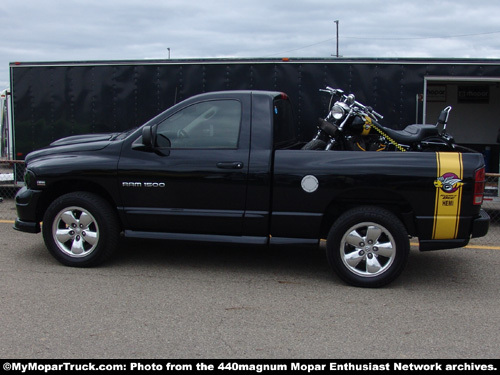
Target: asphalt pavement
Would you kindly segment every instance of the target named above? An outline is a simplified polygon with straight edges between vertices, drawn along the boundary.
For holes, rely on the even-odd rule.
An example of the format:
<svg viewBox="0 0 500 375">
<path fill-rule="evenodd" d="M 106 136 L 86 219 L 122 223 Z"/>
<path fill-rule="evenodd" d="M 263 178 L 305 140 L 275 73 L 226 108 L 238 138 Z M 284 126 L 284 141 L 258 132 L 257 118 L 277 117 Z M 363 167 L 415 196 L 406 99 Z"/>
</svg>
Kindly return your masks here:
<svg viewBox="0 0 500 375">
<path fill-rule="evenodd" d="M 10 223 L 2 222 L 0 226 L 0 277 L 1 293 L 0 316 L 0 353 L 3 358 L 153 358 L 364 358 L 368 359 L 447 358 L 500 358 L 500 250 L 465 248 L 422 253 L 412 248 L 408 267 L 395 282 L 381 289 L 366 289 L 347 286 L 330 271 L 323 250 L 303 248 L 273 249 L 249 247 L 204 245 L 141 241 L 123 241 L 116 257 L 101 267 L 86 269 L 64 267 L 55 261 L 45 248 L 41 236 L 15 232 Z"/>
</svg>

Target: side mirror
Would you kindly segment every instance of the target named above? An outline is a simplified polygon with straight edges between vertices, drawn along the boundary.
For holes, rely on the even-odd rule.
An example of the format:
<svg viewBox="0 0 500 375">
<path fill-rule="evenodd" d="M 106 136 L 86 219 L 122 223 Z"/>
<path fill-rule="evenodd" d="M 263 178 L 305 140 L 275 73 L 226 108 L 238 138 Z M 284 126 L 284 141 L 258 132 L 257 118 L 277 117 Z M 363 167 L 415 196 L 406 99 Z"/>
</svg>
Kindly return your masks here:
<svg viewBox="0 0 500 375">
<path fill-rule="evenodd" d="M 145 146 L 146 150 L 153 150 L 155 145 L 153 131 L 153 126 L 144 126 L 143 130 L 142 131 L 142 144 Z"/>
<path fill-rule="evenodd" d="M 157 125 L 153 125 L 151 126 L 144 126 L 142 133 L 142 143 L 141 147 L 146 151 L 150 151 L 154 152 L 159 155 L 163 156 L 167 156 L 171 153 L 169 149 L 171 145 L 170 140 L 162 135 L 158 139 L 157 130 Z"/>
</svg>

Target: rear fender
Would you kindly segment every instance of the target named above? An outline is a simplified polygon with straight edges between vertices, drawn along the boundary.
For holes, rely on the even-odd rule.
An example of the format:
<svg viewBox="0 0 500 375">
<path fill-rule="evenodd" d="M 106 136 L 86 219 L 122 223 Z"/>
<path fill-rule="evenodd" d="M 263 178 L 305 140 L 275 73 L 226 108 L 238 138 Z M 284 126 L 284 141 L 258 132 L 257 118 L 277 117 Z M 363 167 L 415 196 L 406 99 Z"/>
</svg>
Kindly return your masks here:
<svg viewBox="0 0 500 375">
<path fill-rule="evenodd" d="M 408 201 L 405 200 L 403 196 L 392 191 L 390 192 L 380 189 L 356 189 L 347 193 L 335 197 L 326 208 L 323 217 L 320 235 L 324 239 L 333 224 L 340 215 L 350 209 L 361 206 L 377 206 L 388 210 L 395 214 L 403 223 L 410 235 L 415 235 L 416 231 L 416 227 L 414 218 L 414 214 Z"/>
</svg>

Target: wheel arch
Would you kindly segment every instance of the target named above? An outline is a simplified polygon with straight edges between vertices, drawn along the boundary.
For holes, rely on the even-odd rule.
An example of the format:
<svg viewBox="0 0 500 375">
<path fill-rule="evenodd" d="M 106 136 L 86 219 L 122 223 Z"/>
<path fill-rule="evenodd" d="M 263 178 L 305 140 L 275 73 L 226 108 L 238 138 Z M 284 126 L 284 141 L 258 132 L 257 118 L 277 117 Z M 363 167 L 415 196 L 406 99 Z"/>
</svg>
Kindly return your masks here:
<svg viewBox="0 0 500 375">
<path fill-rule="evenodd" d="M 74 179 L 70 180 L 61 180 L 54 184 L 48 189 L 44 193 L 41 197 L 41 199 L 37 208 L 37 219 L 41 221 L 45 212 L 51 203 L 60 196 L 70 193 L 79 191 L 92 193 L 102 198 L 108 202 L 112 208 L 116 211 L 117 203 L 110 193 L 103 187 L 101 185 L 94 182 L 83 180 Z M 118 218 L 119 217 L 118 212 L 116 212 Z"/>
<path fill-rule="evenodd" d="M 383 208 L 391 212 L 398 217 L 406 228 L 407 232 L 412 236 L 416 235 L 416 228 L 412 206 L 403 196 L 393 191 L 389 191 L 381 189 L 356 189 L 334 197 L 327 206 L 324 212 L 320 230 L 320 238 L 326 238 L 331 227 L 338 218 L 345 212 L 351 209 L 363 206 L 372 206 Z"/>
</svg>

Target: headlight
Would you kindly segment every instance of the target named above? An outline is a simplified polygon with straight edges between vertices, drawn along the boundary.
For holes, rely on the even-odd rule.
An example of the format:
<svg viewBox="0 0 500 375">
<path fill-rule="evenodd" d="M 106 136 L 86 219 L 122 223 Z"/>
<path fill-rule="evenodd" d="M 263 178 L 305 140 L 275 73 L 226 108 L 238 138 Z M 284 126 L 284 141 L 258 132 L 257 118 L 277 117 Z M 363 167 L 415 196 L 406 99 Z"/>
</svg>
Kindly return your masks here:
<svg viewBox="0 0 500 375">
<path fill-rule="evenodd" d="M 339 120 L 343 118 L 345 113 L 344 109 L 339 105 L 337 104 L 335 104 L 332 108 L 330 112 L 330 114 L 335 120 Z"/>
<path fill-rule="evenodd" d="M 34 190 L 36 190 L 37 186 L 36 177 L 35 173 L 30 170 L 27 170 L 25 173 L 24 177 L 24 181 L 27 188 Z"/>
</svg>

